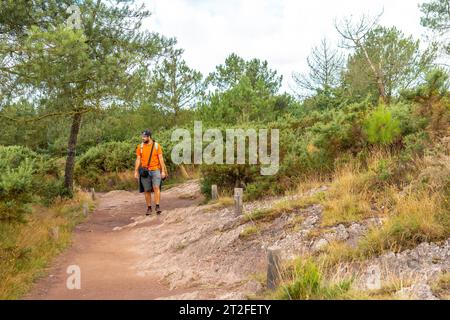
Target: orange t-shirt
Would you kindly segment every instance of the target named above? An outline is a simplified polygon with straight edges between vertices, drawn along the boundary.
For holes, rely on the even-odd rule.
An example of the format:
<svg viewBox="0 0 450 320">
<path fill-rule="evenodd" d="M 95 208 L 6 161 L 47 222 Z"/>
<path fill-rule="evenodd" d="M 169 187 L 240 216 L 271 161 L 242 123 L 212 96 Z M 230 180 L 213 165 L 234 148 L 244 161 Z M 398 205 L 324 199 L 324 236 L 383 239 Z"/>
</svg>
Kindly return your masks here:
<svg viewBox="0 0 450 320">
<path fill-rule="evenodd" d="M 141 158 L 141 166 L 150 170 L 159 170 L 160 168 L 160 163 L 158 155 L 162 154 L 162 148 L 160 144 L 159 143 L 157 144 L 158 148 L 156 150 L 156 145 L 155 145 L 149 167 L 147 165 L 149 161 L 150 151 L 151 153 L 152 144 L 144 144 L 142 150 L 142 156 L 141 153 L 141 144 L 138 145 L 136 151 L 136 155 Z"/>
</svg>

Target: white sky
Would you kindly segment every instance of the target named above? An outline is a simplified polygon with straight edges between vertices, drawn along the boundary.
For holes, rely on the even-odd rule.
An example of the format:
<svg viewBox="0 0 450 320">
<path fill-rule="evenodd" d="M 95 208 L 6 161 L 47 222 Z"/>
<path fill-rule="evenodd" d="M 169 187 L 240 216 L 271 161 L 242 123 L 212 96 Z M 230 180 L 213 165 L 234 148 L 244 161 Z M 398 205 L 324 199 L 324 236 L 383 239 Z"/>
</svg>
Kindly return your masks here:
<svg viewBox="0 0 450 320">
<path fill-rule="evenodd" d="M 204 76 L 213 71 L 216 65 L 224 63 L 225 58 L 233 52 L 246 59 L 257 58 L 268 61 L 270 67 L 283 75 L 283 90 L 289 91 L 293 71 L 306 71 L 306 59 L 312 48 L 324 37 L 336 43 L 339 38 L 334 28 L 334 20 L 351 15 L 359 16 L 365 14 L 375 15 L 385 9 L 380 24 L 387 26 L 394 25 L 408 35 L 412 34 L 416 38 L 421 38 L 426 31 L 420 26 L 420 12 L 418 5 L 426 0 L 289 0 L 143 0 L 153 15 L 145 26 L 149 30 L 159 32 L 165 36 L 177 38 L 179 48 L 185 49 L 184 58 L 190 67 L 201 71 Z"/>
</svg>

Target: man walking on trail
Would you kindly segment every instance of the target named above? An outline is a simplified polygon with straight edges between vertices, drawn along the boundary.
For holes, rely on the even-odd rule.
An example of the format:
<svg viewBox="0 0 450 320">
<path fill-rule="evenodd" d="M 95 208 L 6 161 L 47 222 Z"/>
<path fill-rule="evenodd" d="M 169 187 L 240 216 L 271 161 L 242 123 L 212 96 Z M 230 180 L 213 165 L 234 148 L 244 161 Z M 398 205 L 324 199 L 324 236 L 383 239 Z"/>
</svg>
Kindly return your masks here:
<svg viewBox="0 0 450 320">
<path fill-rule="evenodd" d="M 148 216 L 152 213 L 151 198 L 151 192 L 154 192 L 155 208 L 157 216 L 161 213 L 160 204 L 160 199 L 161 183 L 168 175 L 166 167 L 163 158 L 162 147 L 150 137 L 152 134 L 150 130 L 146 130 L 142 132 L 142 143 L 138 145 L 136 150 L 135 177 L 139 182 L 140 193 L 144 192 L 147 208 L 146 216 Z"/>
</svg>

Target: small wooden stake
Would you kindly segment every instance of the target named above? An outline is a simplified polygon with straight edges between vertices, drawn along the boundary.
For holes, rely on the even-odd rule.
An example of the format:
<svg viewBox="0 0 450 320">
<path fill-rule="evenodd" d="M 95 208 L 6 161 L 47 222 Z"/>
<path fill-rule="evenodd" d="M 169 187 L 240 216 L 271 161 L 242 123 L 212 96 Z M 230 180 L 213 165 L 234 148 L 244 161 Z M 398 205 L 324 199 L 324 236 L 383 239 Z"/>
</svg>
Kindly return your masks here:
<svg viewBox="0 0 450 320">
<path fill-rule="evenodd" d="M 96 196 L 95 195 L 95 189 L 93 188 L 91 188 L 91 194 L 92 200 L 96 201 L 95 200 Z"/>
<path fill-rule="evenodd" d="M 212 185 L 211 188 L 211 199 L 213 200 L 217 200 L 218 198 L 218 190 L 217 185 Z"/>
<path fill-rule="evenodd" d="M 267 271 L 267 287 L 270 291 L 276 289 L 280 279 L 280 249 L 276 248 L 277 249 L 268 249 L 267 258 L 268 262 Z"/>
<path fill-rule="evenodd" d="M 84 217 L 87 217 L 89 212 L 88 204 L 87 203 L 83 203 L 83 213 Z"/>
<path fill-rule="evenodd" d="M 243 212 L 243 188 L 235 188 L 234 191 L 235 212 L 236 217 L 237 216 L 240 216 Z"/>
</svg>

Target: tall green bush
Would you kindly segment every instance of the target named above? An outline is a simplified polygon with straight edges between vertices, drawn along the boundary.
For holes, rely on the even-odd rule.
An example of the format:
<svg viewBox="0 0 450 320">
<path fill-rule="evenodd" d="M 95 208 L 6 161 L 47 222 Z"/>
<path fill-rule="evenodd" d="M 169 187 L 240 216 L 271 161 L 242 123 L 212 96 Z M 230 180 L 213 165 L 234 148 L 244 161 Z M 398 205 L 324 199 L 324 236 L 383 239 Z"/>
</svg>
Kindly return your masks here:
<svg viewBox="0 0 450 320">
<path fill-rule="evenodd" d="M 391 111 L 387 109 L 385 105 L 381 105 L 371 113 L 367 118 L 364 125 L 364 131 L 367 136 L 367 140 L 372 144 L 387 145 L 392 144 L 399 136 L 401 132 L 399 122 L 397 119 L 393 118 Z"/>
<path fill-rule="evenodd" d="M 29 211 L 28 204 L 32 202 L 40 202 L 44 204 L 48 204 L 56 197 L 60 195 L 59 173 L 53 162 L 49 158 L 37 154 L 26 147 L 18 146 L 0 146 L 0 220 L 17 221 L 24 221 L 25 214 Z"/>
</svg>

